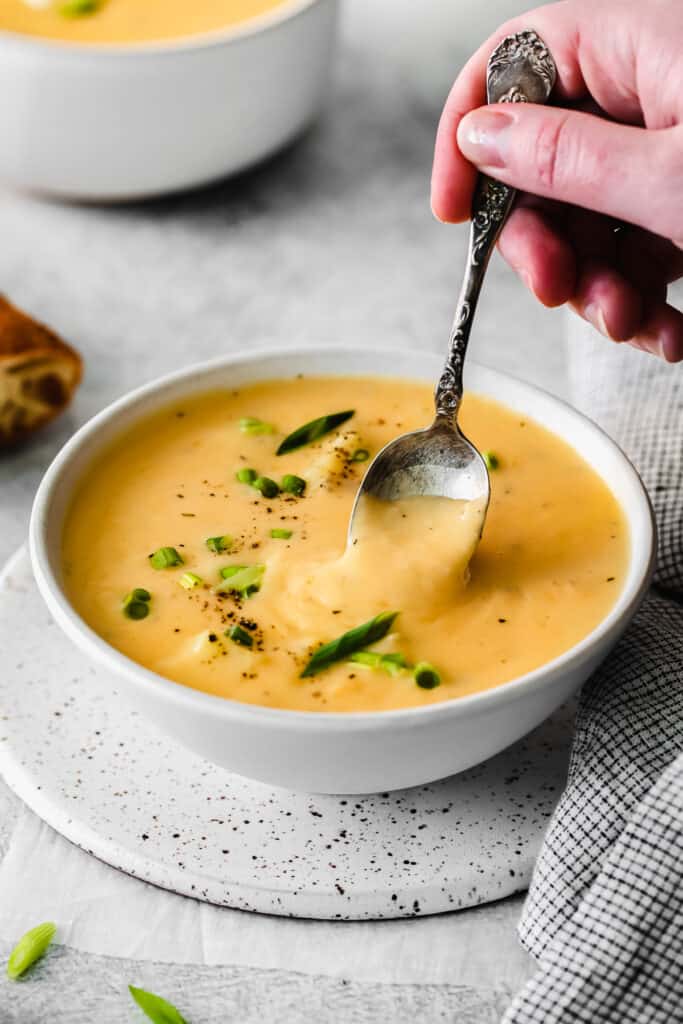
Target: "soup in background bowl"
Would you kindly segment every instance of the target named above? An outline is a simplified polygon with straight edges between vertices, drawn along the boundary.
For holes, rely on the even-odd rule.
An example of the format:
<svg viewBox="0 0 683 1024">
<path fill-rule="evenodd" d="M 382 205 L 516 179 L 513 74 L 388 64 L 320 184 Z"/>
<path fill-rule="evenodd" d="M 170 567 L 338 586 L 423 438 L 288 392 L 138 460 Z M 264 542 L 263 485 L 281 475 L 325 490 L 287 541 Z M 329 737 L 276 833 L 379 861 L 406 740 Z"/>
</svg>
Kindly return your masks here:
<svg viewBox="0 0 683 1024">
<path fill-rule="evenodd" d="M 492 459 L 492 502 L 482 540 L 465 581 L 466 550 L 458 570 L 441 506 L 390 522 L 369 518 L 358 549 L 343 552 L 348 514 L 367 454 L 401 431 L 428 422 L 438 358 L 415 353 L 375 353 L 333 350 L 229 358 L 167 378 L 116 403 L 80 430 L 49 469 L 37 496 L 31 526 L 32 555 L 39 585 L 55 617 L 78 644 L 116 676 L 102 678 L 158 724 L 210 760 L 271 783 L 312 791 L 365 792 L 422 783 L 463 769 L 492 755 L 539 723 L 582 682 L 620 635 L 643 595 L 652 566 L 653 530 L 649 504 L 637 475 L 619 449 L 590 422 L 549 395 L 489 370 L 470 368 L 464 426 Z M 306 669 L 322 647 L 370 618 L 398 612 L 383 634 L 310 673 Z M 354 414 L 319 439 L 277 456 L 285 435 L 305 421 L 340 410 Z M 438 677 L 421 686 L 415 668 L 426 661 Z M 280 489 L 286 476 L 305 481 L 303 494 Z M 144 610 L 131 616 L 125 602 L 137 591 Z M 278 489 L 268 494 L 253 482 L 266 478 Z"/>
<path fill-rule="evenodd" d="M 183 0 L 55 0 L 42 3 L 35 0 L 0 0 L 0 30 L 61 41 L 84 43 L 135 43 L 184 38 L 239 26 L 282 6 L 287 0 L 192 0 L 191 4 Z"/>
</svg>

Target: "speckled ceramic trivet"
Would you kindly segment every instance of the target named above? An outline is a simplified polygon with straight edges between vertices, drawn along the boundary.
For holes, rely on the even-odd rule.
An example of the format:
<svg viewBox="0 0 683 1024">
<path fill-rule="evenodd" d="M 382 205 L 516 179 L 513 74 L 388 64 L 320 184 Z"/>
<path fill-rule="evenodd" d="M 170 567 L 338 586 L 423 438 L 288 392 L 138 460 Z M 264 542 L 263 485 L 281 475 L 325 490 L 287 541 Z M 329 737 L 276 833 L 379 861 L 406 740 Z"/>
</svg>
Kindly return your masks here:
<svg viewBox="0 0 683 1024">
<path fill-rule="evenodd" d="M 360 797 L 308 796 L 266 787 L 220 769 L 178 746 L 117 700 L 114 680 L 87 662 L 52 621 L 33 581 L 27 554 L 22 549 L 0 575 L 0 646 L 3 668 L 0 678 L 0 768 L 8 784 L 37 814 L 68 839 L 117 868 L 162 887 L 217 904 L 266 913 L 306 917 L 352 919 L 394 917 L 438 913 L 495 900 L 526 888 L 545 824 L 562 789 L 566 773 L 571 711 L 564 709 L 521 742 L 485 764 L 439 783 L 399 792 Z"/>
</svg>

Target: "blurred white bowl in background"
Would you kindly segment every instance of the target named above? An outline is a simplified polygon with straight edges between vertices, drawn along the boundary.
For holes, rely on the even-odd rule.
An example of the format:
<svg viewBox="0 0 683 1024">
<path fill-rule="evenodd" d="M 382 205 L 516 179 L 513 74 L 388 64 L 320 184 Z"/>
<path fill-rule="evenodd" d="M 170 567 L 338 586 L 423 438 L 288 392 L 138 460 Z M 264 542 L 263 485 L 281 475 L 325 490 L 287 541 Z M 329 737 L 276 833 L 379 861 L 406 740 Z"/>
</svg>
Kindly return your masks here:
<svg viewBox="0 0 683 1024">
<path fill-rule="evenodd" d="M 248 167 L 290 141 L 313 119 L 325 95 L 337 19 L 338 0 L 286 0 L 268 13 L 230 29 L 170 41 L 124 45 L 70 44 L 0 31 L 0 180 L 19 187 L 69 198 L 96 200 L 119 200 L 155 195 L 201 184 Z"/>
</svg>

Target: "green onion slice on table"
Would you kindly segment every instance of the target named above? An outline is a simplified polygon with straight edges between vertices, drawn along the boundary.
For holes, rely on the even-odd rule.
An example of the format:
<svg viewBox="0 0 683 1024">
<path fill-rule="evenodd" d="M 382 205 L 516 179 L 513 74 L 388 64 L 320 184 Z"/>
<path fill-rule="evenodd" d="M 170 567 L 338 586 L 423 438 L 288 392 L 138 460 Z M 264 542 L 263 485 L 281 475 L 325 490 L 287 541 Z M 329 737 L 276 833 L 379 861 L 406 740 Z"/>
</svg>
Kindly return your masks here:
<svg viewBox="0 0 683 1024">
<path fill-rule="evenodd" d="M 277 456 L 286 454 L 305 445 L 312 443 L 342 424 L 354 415 L 355 410 L 348 410 L 322 416 L 301 426 L 287 436 L 282 442 L 276 452 Z"/>
<path fill-rule="evenodd" d="M 315 651 L 301 673 L 302 678 L 313 676 L 338 661 L 348 659 L 351 655 L 384 638 L 390 630 L 399 612 L 383 612 L 366 622 L 346 632 L 336 639 L 324 644 Z"/>
<path fill-rule="evenodd" d="M 34 927 L 25 933 L 19 940 L 10 954 L 7 965 L 7 974 L 10 979 L 15 979 L 24 974 L 26 970 L 45 954 L 56 932 L 56 924 L 52 922 L 45 922 Z"/>
<path fill-rule="evenodd" d="M 158 995 L 137 987 L 129 985 L 129 992 L 137 1004 L 154 1024 L 187 1024 L 187 1022 L 173 1005 Z"/>
</svg>

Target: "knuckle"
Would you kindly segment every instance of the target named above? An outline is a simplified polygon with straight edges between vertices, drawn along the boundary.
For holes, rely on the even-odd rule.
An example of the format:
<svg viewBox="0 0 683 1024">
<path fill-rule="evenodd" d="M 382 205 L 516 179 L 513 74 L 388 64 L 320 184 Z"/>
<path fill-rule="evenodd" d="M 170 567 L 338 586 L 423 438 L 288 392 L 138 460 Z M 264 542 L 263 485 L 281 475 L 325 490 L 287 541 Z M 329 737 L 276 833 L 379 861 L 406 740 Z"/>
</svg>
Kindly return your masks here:
<svg viewBox="0 0 683 1024">
<path fill-rule="evenodd" d="M 632 219 L 648 230 L 670 241 L 679 249 L 683 249 L 683 205 L 680 201 L 681 183 L 683 179 L 683 125 L 644 132 L 643 156 L 647 161 L 652 185 L 644 196 L 644 202 L 634 211 L 641 214 Z"/>
<path fill-rule="evenodd" d="M 683 248 L 683 203 L 676 201 L 676 197 L 680 195 L 680 184 L 683 180 L 683 125 L 667 130 L 664 138 L 660 138 L 664 152 L 658 162 L 663 168 L 662 180 L 664 187 L 660 190 L 660 194 L 664 201 L 663 205 L 662 216 L 665 237 L 672 239 L 678 248 Z"/>
<path fill-rule="evenodd" d="M 539 183 L 543 189 L 552 192 L 558 187 L 560 175 L 564 176 L 571 165 L 576 162 L 571 150 L 568 128 L 568 117 L 553 117 L 542 121 L 536 140 L 536 167 Z"/>
</svg>

